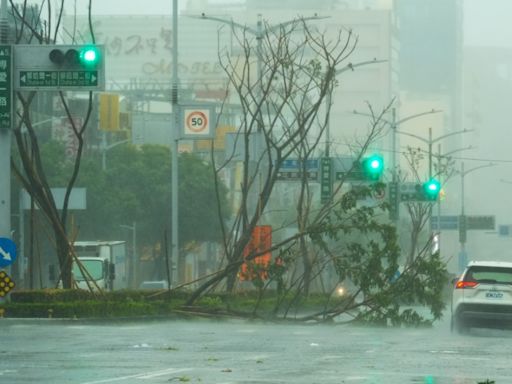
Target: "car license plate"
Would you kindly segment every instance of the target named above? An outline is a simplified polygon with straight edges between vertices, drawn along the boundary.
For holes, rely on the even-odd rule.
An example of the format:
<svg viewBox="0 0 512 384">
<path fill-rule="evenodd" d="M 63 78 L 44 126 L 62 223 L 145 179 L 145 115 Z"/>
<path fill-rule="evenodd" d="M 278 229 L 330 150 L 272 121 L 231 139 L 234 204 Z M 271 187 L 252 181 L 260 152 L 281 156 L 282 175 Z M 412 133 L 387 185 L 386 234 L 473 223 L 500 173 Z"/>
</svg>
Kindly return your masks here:
<svg viewBox="0 0 512 384">
<path fill-rule="evenodd" d="M 501 292 L 486 292 L 486 298 L 495 299 L 499 299 L 503 298 L 503 293 Z"/>
</svg>

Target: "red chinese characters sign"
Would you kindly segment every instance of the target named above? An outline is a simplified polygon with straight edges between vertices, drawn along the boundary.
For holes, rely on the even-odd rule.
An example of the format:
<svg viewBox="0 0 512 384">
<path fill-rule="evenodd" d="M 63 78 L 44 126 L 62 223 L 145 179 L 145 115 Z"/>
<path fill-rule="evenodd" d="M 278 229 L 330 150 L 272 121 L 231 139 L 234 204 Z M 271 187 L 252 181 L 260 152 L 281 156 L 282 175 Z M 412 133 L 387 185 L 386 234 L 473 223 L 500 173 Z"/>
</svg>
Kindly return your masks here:
<svg viewBox="0 0 512 384">
<path fill-rule="evenodd" d="M 256 279 L 256 274 L 259 274 L 259 278 L 263 279 L 267 279 L 267 270 L 270 265 L 272 256 L 269 250 L 272 245 L 272 227 L 269 225 L 265 225 L 261 226 L 256 226 L 253 231 L 251 240 L 244 250 L 244 257 L 247 261 L 241 265 L 239 277 L 241 281 L 252 280 Z M 253 257 L 256 253 L 260 256 Z"/>
</svg>

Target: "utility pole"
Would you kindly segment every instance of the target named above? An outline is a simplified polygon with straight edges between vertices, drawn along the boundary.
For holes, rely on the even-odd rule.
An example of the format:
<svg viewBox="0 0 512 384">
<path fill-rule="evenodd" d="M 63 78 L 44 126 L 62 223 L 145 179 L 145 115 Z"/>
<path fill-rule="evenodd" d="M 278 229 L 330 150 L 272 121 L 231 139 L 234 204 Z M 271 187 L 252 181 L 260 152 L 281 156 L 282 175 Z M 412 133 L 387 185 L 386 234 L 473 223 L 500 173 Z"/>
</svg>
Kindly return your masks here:
<svg viewBox="0 0 512 384">
<path fill-rule="evenodd" d="M 172 124 L 171 157 L 171 234 L 170 238 L 171 242 L 171 280 L 172 278 L 172 259 L 176 261 L 178 275 L 177 282 L 180 283 L 181 276 L 179 276 L 180 268 L 178 234 L 178 168 L 179 120 L 179 102 L 178 98 L 179 94 L 178 65 L 178 0 L 173 0 L 173 16 L 172 29 L 173 33 L 172 66 L 172 93 L 171 97 L 172 111 L 174 119 L 174 123 Z"/>
</svg>

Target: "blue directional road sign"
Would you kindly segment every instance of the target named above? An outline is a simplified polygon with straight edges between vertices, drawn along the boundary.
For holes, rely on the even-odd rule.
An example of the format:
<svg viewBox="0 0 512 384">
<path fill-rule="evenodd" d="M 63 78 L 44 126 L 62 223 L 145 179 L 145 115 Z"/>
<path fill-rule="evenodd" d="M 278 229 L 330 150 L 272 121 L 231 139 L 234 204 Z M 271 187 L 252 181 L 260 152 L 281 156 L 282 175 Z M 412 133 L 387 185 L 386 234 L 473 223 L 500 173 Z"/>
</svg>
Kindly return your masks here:
<svg viewBox="0 0 512 384">
<path fill-rule="evenodd" d="M 16 259 L 16 245 L 11 239 L 7 238 L 0 238 L 0 267 L 5 267 L 13 263 Z"/>
</svg>

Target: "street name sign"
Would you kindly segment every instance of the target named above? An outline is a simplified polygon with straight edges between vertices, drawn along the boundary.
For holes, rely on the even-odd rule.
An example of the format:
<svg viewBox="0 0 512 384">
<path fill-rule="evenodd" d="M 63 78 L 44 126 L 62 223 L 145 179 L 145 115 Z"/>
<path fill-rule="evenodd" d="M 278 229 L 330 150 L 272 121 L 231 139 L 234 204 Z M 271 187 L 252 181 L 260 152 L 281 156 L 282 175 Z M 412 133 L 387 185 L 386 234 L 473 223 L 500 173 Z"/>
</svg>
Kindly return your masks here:
<svg viewBox="0 0 512 384">
<path fill-rule="evenodd" d="M 318 181 L 319 173 L 319 159 L 310 159 L 302 160 L 293 158 L 289 158 L 284 160 L 281 164 L 277 173 L 277 180 L 284 181 L 295 181 L 304 179 L 303 176 L 303 169 L 305 166 L 305 180 L 310 181 Z"/>
<path fill-rule="evenodd" d="M 277 180 L 284 181 L 294 181 L 301 180 L 303 179 L 303 175 L 301 171 L 297 170 L 293 171 L 288 170 L 286 171 L 278 171 L 277 174 Z M 306 171 L 305 176 L 306 176 L 305 180 L 308 181 L 318 181 L 318 172 L 316 171 Z"/>
<path fill-rule="evenodd" d="M 23 89 L 32 88 L 37 88 L 41 89 L 49 87 L 50 88 L 81 87 L 98 87 L 98 71 L 19 71 L 19 87 Z"/>
</svg>

